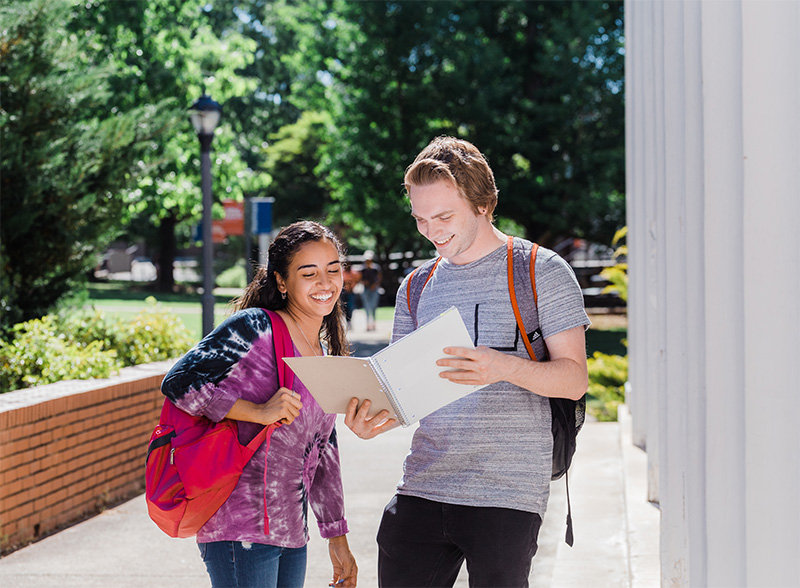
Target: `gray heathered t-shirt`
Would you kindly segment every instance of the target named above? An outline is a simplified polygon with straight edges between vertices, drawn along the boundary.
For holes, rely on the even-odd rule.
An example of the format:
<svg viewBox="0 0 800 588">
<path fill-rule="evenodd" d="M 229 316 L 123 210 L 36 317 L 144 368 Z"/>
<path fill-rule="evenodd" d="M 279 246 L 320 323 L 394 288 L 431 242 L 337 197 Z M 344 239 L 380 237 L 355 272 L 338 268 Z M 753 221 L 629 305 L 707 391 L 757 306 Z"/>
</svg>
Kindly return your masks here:
<svg viewBox="0 0 800 588">
<path fill-rule="evenodd" d="M 552 465 L 552 439 L 549 400 L 507 382 L 498 382 L 456 401 L 421 420 L 404 463 L 404 473 L 398 485 L 398 493 L 451 504 L 507 508 L 537 513 L 543 517 L 547 506 Z M 501 247 L 479 260 L 465 265 L 454 265 L 442 259 L 422 293 L 417 312 L 418 324 L 422 325 L 452 306 L 458 308 L 475 344 L 499 349 L 524 358 L 528 357 L 522 340 L 515 346 L 516 322 L 508 291 L 506 246 Z M 579 286 L 569 265 L 552 251 L 539 247 L 535 268 L 541 331 L 545 339 L 564 330 L 589 324 Z M 396 340 L 415 329 L 407 307 L 406 293 L 408 282 L 407 277 L 398 291 L 392 340 Z"/>
</svg>

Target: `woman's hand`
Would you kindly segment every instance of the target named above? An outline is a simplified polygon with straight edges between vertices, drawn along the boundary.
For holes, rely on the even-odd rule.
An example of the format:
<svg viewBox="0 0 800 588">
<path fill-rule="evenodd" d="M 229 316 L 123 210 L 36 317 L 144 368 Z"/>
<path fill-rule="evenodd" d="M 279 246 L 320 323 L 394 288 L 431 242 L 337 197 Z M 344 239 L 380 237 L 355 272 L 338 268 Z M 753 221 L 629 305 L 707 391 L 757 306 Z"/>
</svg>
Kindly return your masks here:
<svg viewBox="0 0 800 588">
<path fill-rule="evenodd" d="M 258 404 L 242 399 L 236 401 L 226 417 L 231 419 L 268 425 L 278 422 L 289 425 L 298 416 L 303 406 L 298 393 L 282 386 L 266 403 Z"/>
<path fill-rule="evenodd" d="M 282 386 L 266 403 L 261 405 L 264 416 L 263 424 L 269 424 L 279 422 L 287 425 L 292 423 L 299 414 L 303 406 L 298 393 Z"/>
<path fill-rule="evenodd" d="M 345 414 L 345 424 L 359 437 L 363 439 L 369 439 L 394 428 L 399 424 L 396 419 L 390 419 L 388 410 L 383 410 L 372 417 L 368 417 L 369 409 L 371 405 L 371 400 L 365 400 L 359 408 L 359 398 L 352 398 Z"/>
<path fill-rule="evenodd" d="M 357 584 L 357 578 L 358 568 L 354 557 L 351 552 L 345 535 L 341 535 L 330 539 L 328 543 L 330 556 L 333 567 L 333 580 L 330 586 L 346 588 L 355 588 Z"/>
</svg>

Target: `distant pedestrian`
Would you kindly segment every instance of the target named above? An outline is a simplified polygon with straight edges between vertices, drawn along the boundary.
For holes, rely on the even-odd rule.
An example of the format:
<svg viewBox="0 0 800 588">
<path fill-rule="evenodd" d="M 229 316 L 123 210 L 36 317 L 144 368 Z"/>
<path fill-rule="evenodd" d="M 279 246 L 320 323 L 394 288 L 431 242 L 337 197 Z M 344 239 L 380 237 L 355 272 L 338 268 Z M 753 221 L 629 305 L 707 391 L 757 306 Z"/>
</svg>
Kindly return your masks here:
<svg viewBox="0 0 800 588">
<path fill-rule="evenodd" d="M 357 566 L 346 539 L 348 528 L 344 516 L 344 501 L 334 415 L 325 414 L 299 379 L 294 380 L 293 390 L 278 387 L 272 325 L 264 308 L 276 311 L 289 330 L 296 355 L 323 355 L 322 338 L 330 355 L 347 355 L 348 347 L 339 297 L 342 289 L 342 246 L 329 228 L 306 220 L 283 228 L 269 247 L 268 265 L 261 268 L 236 304 L 237 311 L 189 352 L 166 374 L 161 391 L 182 410 L 218 421 L 227 418 L 239 421 L 240 440 L 246 444 L 267 424 L 282 422 L 272 435 L 267 453 L 265 442 L 246 466 L 231 496 L 197 534 L 199 548 L 214 587 L 303 587 L 305 579 L 308 535 L 307 506 L 314 511 L 322 538 L 328 539 L 334 582 L 343 587 L 356 587 Z"/>
<path fill-rule="evenodd" d="M 362 304 L 367 316 L 367 330 L 371 331 L 376 329 L 376 310 L 379 303 L 381 280 L 382 282 L 382 272 L 379 266 L 374 263 L 374 253 L 369 250 L 364 253 L 364 266 L 361 271 L 361 283 L 363 286 L 363 290 L 361 294 L 362 300 Z"/>
<path fill-rule="evenodd" d="M 508 246 L 514 254 L 531 256 L 532 243 L 503 234 L 492 223 L 498 195 L 493 175 L 484 156 L 471 143 L 450 137 L 438 137 L 424 149 L 406 171 L 404 182 L 418 231 L 432 243 L 441 257 L 420 267 L 428 273 L 413 317 L 407 292 L 416 273 L 405 278 L 397 293 L 392 338 L 396 340 L 456 305 L 477 348 L 445 348 L 437 364 L 450 369 L 441 374 L 456 383 L 488 385 L 421 419 L 405 461 L 396 496 L 386 506 L 377 536 L 379 551 L 378 571 L 380 587 L 452 586 L 465 559 L 471 586 L 528 586 L 531 564 L 548 499 L 552 469 L 551 397 L 578 399 L 585 393 L 588 381 L 584 331 L 589 322 L 583 307 L 581 290 L 569 265 L 555 253 L 540 247 L 534 259 L 540 328 L 531 333 L 519 333 L 508 291 Z M 369 419 L 367 400 L 357 412 L 358 400 L 352 400 L 344 422 L 361 438 L 370 438 L 397 425 L 386 410 Z M 521 338 L 527 336 L 534 347 L 545 341 L 549 361 L 531 361 Z"/>
<path fill-rule="evenodd" d="M 343 283 L 342 298 L 347 324 L 350 325 L 352 318 L 353 311 L 355 310 L 358 296 L 355 291 L 356 286 L 361 282 L 361 274 L 353 269 L 351 265 L 346 264 L 343 271 Z"/>
</svg>

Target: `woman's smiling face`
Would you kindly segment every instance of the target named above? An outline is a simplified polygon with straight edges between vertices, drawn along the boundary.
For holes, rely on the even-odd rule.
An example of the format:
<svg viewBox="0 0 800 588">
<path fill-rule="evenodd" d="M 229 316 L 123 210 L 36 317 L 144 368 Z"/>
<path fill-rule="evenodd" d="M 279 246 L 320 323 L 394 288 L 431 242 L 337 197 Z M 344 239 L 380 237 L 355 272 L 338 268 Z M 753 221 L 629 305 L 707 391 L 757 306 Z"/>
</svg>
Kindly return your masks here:
<svg viewBox="0 0 800 588">
<path fill-rule="evenodd" d="M 280 290 L 287 293 L 287 310 L 295 316 L 307 316 L 319 319 L 331 313 L 341 293 L 343 282 L 342 269 L 338 251 L 334 244 L 326 240 L 305 242 L 295 253 L 288 269 L 286 279 L 276 273 L 276 279 Z"/>
</svg>

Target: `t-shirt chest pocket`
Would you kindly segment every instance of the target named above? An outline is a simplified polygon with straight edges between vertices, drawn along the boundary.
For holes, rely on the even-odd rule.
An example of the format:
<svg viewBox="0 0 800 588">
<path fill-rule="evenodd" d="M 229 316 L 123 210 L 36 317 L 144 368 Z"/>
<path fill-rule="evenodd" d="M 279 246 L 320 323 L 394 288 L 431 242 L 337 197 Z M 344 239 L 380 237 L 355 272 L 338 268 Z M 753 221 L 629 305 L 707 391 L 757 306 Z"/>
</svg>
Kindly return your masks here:
<svg viewBox="0 0 800 588">
<path fill-rule="evenodd" d="M 473 341 L 476 346 L 484 346 L 507 353 L 523 353 L 527 354 L 510 305 L 505 313 L 505 306 L 494 303 L 479 304 L 475 305 L 473 317 L 474 333 Z"/>
</svg>

